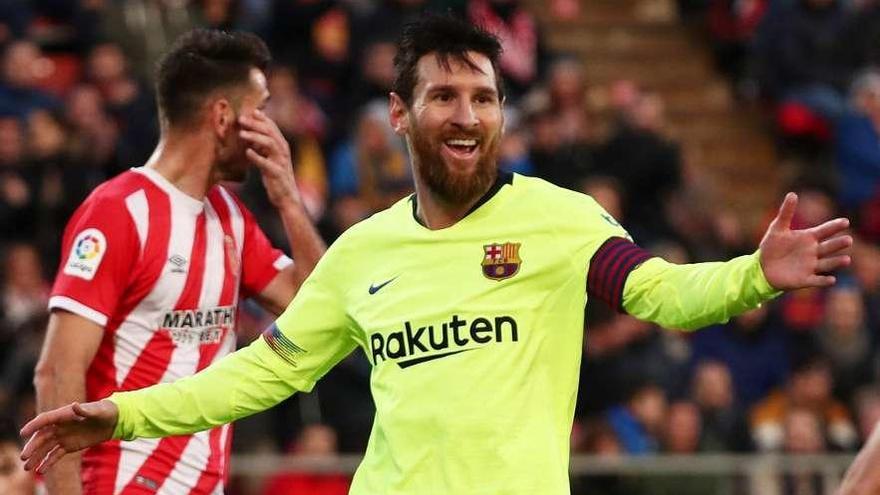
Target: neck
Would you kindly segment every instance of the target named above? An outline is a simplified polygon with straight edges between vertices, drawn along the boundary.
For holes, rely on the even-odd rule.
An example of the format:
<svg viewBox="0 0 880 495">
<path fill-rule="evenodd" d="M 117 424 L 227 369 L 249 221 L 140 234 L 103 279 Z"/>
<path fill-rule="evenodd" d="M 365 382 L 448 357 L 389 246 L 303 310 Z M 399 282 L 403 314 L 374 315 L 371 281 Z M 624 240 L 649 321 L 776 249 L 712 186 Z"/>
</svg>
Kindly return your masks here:
<svg viewBox="0 0 880 495">
<path fill-rule="evenodd" d="M 416 176 L 415 186 L 417 201 L 416 215 L 425 227 L 431 230 L 437 230 L 450 227 L 465 217 L 480 200 L 494 185 L 494 181 L 473 197 L 465 201 L 457 202 L 450 202 L 440 197 Z"/>
<path fill-rule="evenodd" d="M 160 174 L 179 190 L 195 199 L 203 200 L 210 188 L 218 181 L 214 169 L 214 151 L 211 147 L 211 140 L 204 137 L 201 131 L 197 130 L 191 133 L 172 131 L 163 132 L 160 142 L 145 165 Z"/>
</svg>

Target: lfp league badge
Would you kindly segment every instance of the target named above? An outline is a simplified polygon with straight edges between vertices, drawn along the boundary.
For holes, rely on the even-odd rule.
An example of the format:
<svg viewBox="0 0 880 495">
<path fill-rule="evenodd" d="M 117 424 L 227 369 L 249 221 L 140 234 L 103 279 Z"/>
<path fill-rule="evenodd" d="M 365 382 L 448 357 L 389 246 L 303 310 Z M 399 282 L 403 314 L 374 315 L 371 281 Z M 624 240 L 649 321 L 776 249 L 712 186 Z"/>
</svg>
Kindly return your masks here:
<svg viewBox="0 0 880 495">
<path fill-rule="evenodd" d="M 483 246 L 484 250 L 484 257 L 481 264 L 484 276 L 490 279 L 500 281 L 512 277 L 519 271 L 522 261 L 519 255 L 519 250 L 522 243 L 495 243 Z"/>
</svg>

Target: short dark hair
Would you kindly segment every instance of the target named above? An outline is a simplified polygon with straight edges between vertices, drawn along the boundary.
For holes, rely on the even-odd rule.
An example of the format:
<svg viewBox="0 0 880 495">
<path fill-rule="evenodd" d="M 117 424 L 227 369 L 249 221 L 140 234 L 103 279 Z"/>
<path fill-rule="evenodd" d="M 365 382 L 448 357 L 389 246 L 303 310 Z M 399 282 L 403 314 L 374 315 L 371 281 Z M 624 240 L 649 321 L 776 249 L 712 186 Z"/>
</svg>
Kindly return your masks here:
<svg viewBox="0 0 880 495">
<path fill-rule="evenodd" d="M 498 38 L 480 27 L 451 15 L 428 14 L 416 21 L 406 25 L 398 42 L 398 50 L 394 59 L 395 79 L 391 88 L 408 106 L 412 104 L 413 93 L 418 80 L 417 63 L 425 54 L 436 53 L 438 61 L 443 68 L 449 70 L 449 58 L 457 60 L 475 70 L 481 70 L 466 52 L 476 52 L 488 57 L 494 70 L 499 99 L 503 99 L 504 91 L 499 66 L 499 59 L 503 49 Z"/>
<path fill-rule="evenodd" d="M 179 37 L 157 65 L 156 83 L 157 103 L 162 119 L 173 125 L 190 123 L 207 96 L 215 90 L 226 87 L 247 84 L 252 67 L 265 71 L 271 59 L 270 53 L 265 43 L 256 35 L 244 32 L 231 32 L 209 29 L 195 29 Z"/>
</svg>

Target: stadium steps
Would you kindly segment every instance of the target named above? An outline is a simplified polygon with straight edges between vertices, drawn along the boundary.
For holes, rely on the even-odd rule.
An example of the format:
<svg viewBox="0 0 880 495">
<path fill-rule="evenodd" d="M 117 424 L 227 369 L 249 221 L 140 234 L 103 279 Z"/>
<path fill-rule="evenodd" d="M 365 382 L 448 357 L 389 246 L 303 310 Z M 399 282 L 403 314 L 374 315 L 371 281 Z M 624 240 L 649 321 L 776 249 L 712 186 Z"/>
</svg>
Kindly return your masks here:
<svg viewBox="0 0 880 495">
<path fill-rule="evenodd" d="M 708 197 L 721 199 L 724 206 L 742 212 L 745 224 L 752 229 L 759 228 L 767 212 L 778 200 L 781 174 L 773 141 L 759 112 L 742 106 L 734 97 L 727 82 L 714 66 L 708 42 L 679 20 L 674 0 L 580 0 L 580 14 L 574 18 L 562 20 L 555 17 L 549 0 L 522 0 L 540 21 L 549 46 L 553 50 L 578 56 L 585 63 L 592 120 L 600 132 L 610 129 L 612 114 L 608 107 L 610 85 L 618 79 L 631 79 L 644 88 L 659 93 L 664 100 L 668 124 L 666 133 L 682 145 L 686 177 L 696 187 L 709 192 Z"/>
</svg>

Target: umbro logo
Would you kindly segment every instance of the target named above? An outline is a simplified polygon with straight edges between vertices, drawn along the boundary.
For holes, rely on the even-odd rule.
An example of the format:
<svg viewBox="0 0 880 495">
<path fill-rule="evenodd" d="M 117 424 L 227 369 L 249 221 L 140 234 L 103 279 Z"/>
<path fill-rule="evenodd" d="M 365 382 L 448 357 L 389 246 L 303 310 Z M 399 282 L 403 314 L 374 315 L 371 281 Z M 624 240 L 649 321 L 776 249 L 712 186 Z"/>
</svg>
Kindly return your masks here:
<svg viewBox="0 0 880 495">
<path fill-rule="evenodd" d="M 171 270 L 172 273 L 186 273 L 186 265 L 188 261 L 187 259 L 180 255 L 175 254 L 170 257 L 168 261 L 173 266 Z"/>
<path fill-rule="evenodd" d="M 374 294 L 380 290 L 387 285 L 394 281 L 397 277 L 396 276 L 378 285 L 371 285 L 368 290 L 368 291 L 370 295 Z"/>
</svg>

